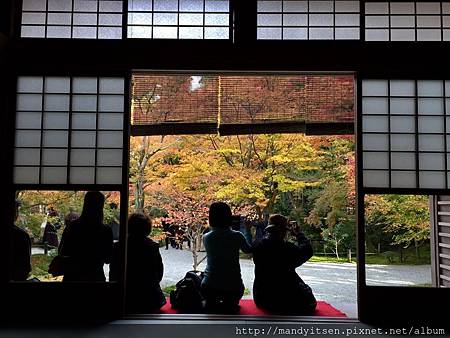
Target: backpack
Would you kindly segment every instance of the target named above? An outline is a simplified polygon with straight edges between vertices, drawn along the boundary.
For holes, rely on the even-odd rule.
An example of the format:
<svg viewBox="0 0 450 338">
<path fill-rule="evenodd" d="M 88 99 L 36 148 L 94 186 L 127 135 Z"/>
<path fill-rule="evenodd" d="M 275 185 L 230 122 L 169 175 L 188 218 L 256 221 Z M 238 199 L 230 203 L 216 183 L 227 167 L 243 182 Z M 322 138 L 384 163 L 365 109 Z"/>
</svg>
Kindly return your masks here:
<svg viewBox="0 0 450 338">
<path fill-rule="evenodd" d="M 171 307 L 181 312 L 190 313 L 201 312 L 203 308 L 203 298 L 201 294 L 201 284 L 203 277 L 203 272 L 190 271 L 186 273 L 185 277 L 176 284 L 176 289 L 170 292 L 170 299 Z"/>
</svg>

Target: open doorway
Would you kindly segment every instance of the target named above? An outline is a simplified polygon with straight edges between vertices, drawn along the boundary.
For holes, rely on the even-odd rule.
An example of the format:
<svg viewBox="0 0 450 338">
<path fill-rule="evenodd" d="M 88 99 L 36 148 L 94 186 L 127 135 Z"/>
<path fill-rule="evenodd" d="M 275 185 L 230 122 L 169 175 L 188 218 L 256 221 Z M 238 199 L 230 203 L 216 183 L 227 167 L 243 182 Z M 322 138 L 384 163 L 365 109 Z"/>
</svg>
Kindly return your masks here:
<svg viewBox="0 0 450 338">
<path fill-rule="evenodd" d="M 356 238 L 353 123 L 354 119 L 354 80 L 352 75 L 259 75 L 209 74 L 168 74 L 141 73 L 133 75 L 132 108 L 132 131 L 130 161 L 130 211 L 144 212 L 153 218 L 152 240 L 159 242 L 165 270 L 161 285 L 167 297 L 188 270 L 204 270 L 206 262 L 201 238 L 208 225 L 208 207 L 215 200 L 225 201 L 232 207 L 236 230 L 240 230 L 252 242 L 263 237 L 268 215 L 276 213 L 282 214 L 298 224 L 314 248 L 314 255 L 307 263 L 297 270 L 306 283 L 310 285 L 318 300 L 326 303 L 334 310 L 324 315 L 356 317 Z M 245 289 L 243 299 L 251 300 L 254 275 L 254 267 L 251 255 L 241 254 L 240 265 Z"/>
</svg>

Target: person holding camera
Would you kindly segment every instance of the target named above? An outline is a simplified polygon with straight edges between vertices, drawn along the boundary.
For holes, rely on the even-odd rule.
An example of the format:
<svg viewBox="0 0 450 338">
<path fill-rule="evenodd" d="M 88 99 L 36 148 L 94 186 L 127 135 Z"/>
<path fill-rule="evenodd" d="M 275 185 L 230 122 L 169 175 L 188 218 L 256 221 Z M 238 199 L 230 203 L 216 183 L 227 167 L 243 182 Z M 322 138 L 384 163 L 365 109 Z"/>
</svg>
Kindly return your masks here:
<svg viewBox="0 0 450 338">
<path fill-rule="evenodd" d="M 265 229 L 266 234 L 262 240 L 257 242 L 253 246 L 253 258 L 255 266 L 255 278 L 253 288 L 253 295 L 255 303 L 258 307 L 275 313 L 286 314 L 309 315 L 314 313 L 317 304 L 311 288 L 304 282 L 296 272 L 296 268 L 300 266 L 311 258 L 313 254 L 312 246 L 308 240 L 295 224 L 290 225 L 287 218 L 278 214 L 269 216 L 269 224 Z M 285 240 L 289 232 L 296 237 L 297 244 L 291 243 Z"/>
</svg>

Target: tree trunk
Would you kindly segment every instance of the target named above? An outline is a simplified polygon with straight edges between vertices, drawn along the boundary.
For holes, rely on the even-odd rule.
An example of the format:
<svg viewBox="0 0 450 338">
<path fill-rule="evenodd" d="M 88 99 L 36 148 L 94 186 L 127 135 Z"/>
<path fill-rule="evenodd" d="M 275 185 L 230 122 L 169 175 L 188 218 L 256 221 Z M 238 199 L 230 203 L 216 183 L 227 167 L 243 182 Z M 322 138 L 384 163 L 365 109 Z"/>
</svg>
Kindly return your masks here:
<svg viewBox="0 0 450 338">
<path fill-rule="evenodd" d="M 337 259 L 339 260 L 338 246 L 338 242 L 336 240 L 335 243 L 335 251 Z"/>
<path fill-rule="evenodd" d="M 418 262 L 420 258 L 419 248 L 417 240 L 415 238 L 414 242 L 415 248 L 416 258 Z"/>
<path fill-rule="evenodd" d="M 348 249 L 348 262 L 351 263 L 352 261 L 352 253 L 351 249 Z"/>
<path fill-rule="evenodd" d="M 381 244 L 379 241 L 378 244 L 377 251 L 379 255 L 381 252 Z"/>
<path fill-rule="evenodd" d="M 144 211 L 145 199 L 145 194 L 142 179 L 138 178 L 135 184 L 135 211 L 138 212 L 142 213 Z"/>
</svg>

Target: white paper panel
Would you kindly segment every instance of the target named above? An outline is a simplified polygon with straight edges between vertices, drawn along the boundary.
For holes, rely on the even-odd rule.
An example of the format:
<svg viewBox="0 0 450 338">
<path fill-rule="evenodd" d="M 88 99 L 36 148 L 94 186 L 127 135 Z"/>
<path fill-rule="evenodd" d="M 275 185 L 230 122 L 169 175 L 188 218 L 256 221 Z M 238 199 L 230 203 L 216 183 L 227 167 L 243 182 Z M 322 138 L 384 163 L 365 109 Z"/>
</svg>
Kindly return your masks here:
<svg viewBox="0 0 450 338">
<path fill-rule="evenodd" d="M 152 14 L 150 13 L 129 13 L 128 16 L 128 24 L 131 25 L 152 25 Z"/>
<path fill-rule="evenodd" d="M 307 14 L 284 14 L 283 17 L 283 25 L 286 26 L 307 26 L 308 24 L 308 18 Z"/>
<path fill-rule="evenodd" d="M 364 152 L 363 157 L 363 165 L 364 169 L 388 169 L 389 167 L 389 160 L 388 153 L 386 152 Z"/>
<path fill-rule="evenodd" d="M 419 1 L 421 2 L 417 2 L 416 7 L 417 13 L 420 14 L 439 14 L 441 13 L 441 9 L 440 6 L 441 6 L 440 2 L 429 2 Z"/>
<path fill-rule="evenodd" d="M 100 0 L 99 3 L 99 10 L 102 12 L 122 12 L 122 8 L 123 6 L 122 1 L 118 0 Z"/>
<path fill-rule="evenodd" d="M 67 165 L 67 160 L 68 156 L 67 151 L 66 149 L 43 149 L 42 152 L 42 165 L 58 165 L 63 166 Z"/>
<path fill-rule="evenodd" d="M 414 133 L 415 131 L 415 119 L 414 117 L 402 116 L 391 116 L 391 124 L 390 126 L 391 132 L 408 133 Z"/>
<path fill-rule="evenodd" d="M 24 13 L 26 12 L 22 13 L 22 24 L 28 24 L 45 25 L 46 15 L 45 13 Z"/>
<path fill-rule="evenodd" d="M 419 151 L 444 151 L 444 142 L 445 140 L 443 135 L 419 135 Z"/>
<path fill-rule="evenodd" d="M 97 28 L 95 27 L 74 27 L 73 30 L 73 38 L 78 39 L 96 39 L 97 35 Z"/>
<path fill-rule="evenodd" d="M 41 183 L 44 184 L 65 184 L 67 180 L 67 168 L 65 167 L 42 167 L 41 170 Z"/>
<path fill-rule="evenodd" d="M 41 77 L 22 77 L 22 76 L 18 78 L 18 92 L 33 93 L 42 93 L 43 85 L 43 78 Z"/>
<path fill-rule="evenodd" d="M 415 96 L 415 81 L 413 80 L 390 80 L 390 95 L 393 96 Z"/>
<path fill-rule="evenodd" d="M 21 29 L 21 37 L 28 38 L 44 38 L 45 36 L 45 27 L 43 26 L 22 26 Z"/>
<path fill-rule="evenodd" d="M 100 95 L 99 98 L 99 111 L 104 112 L 123 112 L 124 108 L 124 99 L 123 95 Z"/>
<path fill-rule="evenodd" d="M 413 170 L 416 169 L 416 154 L 414 153 L 404 153 L 398 152 L 400 153 L 391 153 L 391 168 L 394 169 L 409 169 Z"/>
<path fill-rule="evenodd" d="M 40 129 L 41 127 L 41 119 L 42 113 L 38 112 L 17 112 L 16 115 L 16 128 L 21 129 L 19 128 L 28 129 Z"/>
<path fill-rule="evenodd" d="M 202 39 L 203 37 L 203 27 L 180 27 L 179 30 L 179 38 L 182 39 Z"/>
<path fill-rule="evenodd" d="M 28 130 L 17 130 L 15 136 L 15 146 L 18 147 L 39 147 L 40 145 L 41 137 L 41 133 L 40 131 Z"/>
<path fill-rule="evenodd" d="M 70 93 L 70 79 L 67 77 L 46 77 L 45 82 L 45 92 L 48 93 Z"/>
<path fill-rule="evenodd" d="M 228 12 L 229 10 L 229 0 L 205 0 L 205 10 L 208 12 Z"/>
<path fill-rule="evenodd" d="M 71 150 L 70 161 L 70 165 L 75 166 L 95 166 L 95 150 L 91 149 L 73 149 Z"/>
<path fill-rule="evenodd" d="M 122 37 L 122 28 L 120 27 L 99 27 L 98 30 L 98 38 L 101 39 L 121 39 Z"/>
<path fill-rule="evenodd" d="M 71 11 L 72 5 L 72 0 L 48 0 L 48 10 L 51 11 Z"/>
<path fill-rule="evenodd" d="M 68 129 L 69 125 L 69 113 L 62 113 L 52 112 L 50 113 L 44 113 L 44 119 L 43 123 L 44 129 Z"/>
<path fill-rule="evenodd" d="M 317 0 L 315 1 L 310 1 L 309 4 L 309 10 L 312 12 L 333 12 L 334 8 L 334 1 L 323 1 Z"/>
<path fill-rule="evenodd" d="M 122 130 L 123 128 L 123 114 L 121 113 L 99 113 L 98 116 L 98 129 L 113 129 Z"/>
<path fill-rule="evenodd" d="M 180 11 L 200 11 L 200 13 L 203 9 L 203 0 L 180 0 Z M 278 5 L 280 5 L 280 1 L 273 1 L 270 3 L 278 3 Z"/>
<path fill-rule="evenodd" d="M 365 24 L 366 28 L 385 28 L 389 27 L 389 16 L 366 16 L 365 20 Z"/>
<path fill-rule="evenodd" d="M 72 129 L 96 129 L 96 121 L 97 115 L 94 113 L 73 113 L 72 116 Z"/>
<path fill-rule="evenodd" d="M 365 13 L 368 14 L 387 14 L 389 10 L 388 7 L 388 2 L 379 2 L 381 3 L 373 2 L 369 2 L 365 4 Z"/>
<path fill-rule="evenodd" d="M 284 12 L 307 12 L 308 10 L 308 1 L 285 1 L 283 5 L 283 8 Z"/>
<path fill-rule="evenodd" d="M 257 11 L 260 12 L 281 12 L 282 8 L 282 1 L 277 0 L 279 1 L 258 1 L 257 6 Z"/>
<path fill-rule="evenodd" d="M 415 151 L 416 144 L 415 135 L 407 134 L 392 134 L 390 135 L 391 141 L 391 150 L 394 151 Z"/>
<path fill-rule="evenodd" d="M 22 3 L 23 9 L 23 10 L 30 11 L 45 11 L 46 9 L 46 0 L 23 0 L 23 5 Z"/>
<path fill-rule="evenodd" d="M 98 8 L 98 1 L 96 0 L 74 0 L 74 9 L 75 11 L 88 12 L 97 12 Z M 146 1 L 148 0 L 144 0 Z"/>
<path fill-rule="evenodd" d="M 84 13 L 80 14 L 76 13 L 73 16 L 73 24 L 76 25 L 85 25 L 96 26 L 97 24 L 97 15 L 94 13 Z"/>
<path fill-rule="evenodd" d="M 389 140 L 388 135 L 368 134 L 364 134 L 363 137 L 363 150 L 383 150 L 387 151 L 389 148 Z"/>
<path fill-rule="evenodd" d="M 390 13 L 393 14 L 414 14 L 415 12 L 414 2 L 390 2 Z"/>
<path fill-rule="evenodd" d="M 121 166 L 122 162 L 122 150 L 120 149 L 100 149 L 98 150 L 97 151 L 97 166 Z"/>
<path fill-rule="evenodd" d="M 392 188 L 415 188 L 416 186 L 416 172 L 414 171 L 392 171 L 391 174 L 391 184 Z"/>
<path fill-rule="evenodd" d="M 97 96 L 93 95 L 73 95 L 72 100 L 72 110 L 75 111 L 89 111 L 93 112 L 97 111 Z"/>
<path fill-rule="evenodd" d="M 281 28 L 257 28 L 257 39 L 262 40 L 266 40 L 266 39 L 270 40 L 270 39 L 274 40 L 281 39 Z"/>
<path fill-rule="evenodd" d="M 69 26 L 47 26 L 47 38 L 71 38 L 71 27 Z"/>
<path fill-rule="evenodd" d="M 124 79 L 122 78 L 103 78 L 103 77 L 99 79 L 99 92 L 103 94 L 123 94 L 124 92 Z"/>
<path fill-rule="evenodd" d="M 227 27 L 206 27 L 205 30 L 205 34 L 204 38 L 207 39 L 228 39 L 229 37 L 229 28 Z"/>
<path fill-rule="evenodd" d="M 152 32 L 152 27 L 130 27 L 129 25 L 128 30 L 128 38 L 151 38 Z"/>
<path fill-rule="evenodd" d="M 68 145 L 68 132 L 66 131 L 44 131 L 43 134 L 43 147 L 67 147 Z"/>
<path fill-rule="evenodd" d="M 359 14 L 336 14 L 335 17 L 335 25 L 338 26 L 358 26 L 359 24 Z"/>
<path fill-rule="evenodd" d="M 177 27 L 154 27 L 153 30 L 153 38 L 170 39 L 176 39 L 177 37 Z"/>
<path fill-rule="evenodd" d="M 415 41 L 415 30 L 413 29 L 395 29 L 391 30 L 391 41 Z"/>
<path fill-rule="evenodd" d="M 413 16 L 391 16 L 390 19 L 392 28 L 407 28 L 409 27 L 414 28 L 415 26 L 415 17 Z"/>
<path fill-rule="evenodd" d="M 444 170 L 445 168 L 445 157 L 443 153 L 420 153 L 419 156 L 419 169 L 424 170 Z"/>
<path fill-rule="evenodd" d="M 389 172 L 387 171 L 364 170 L 363 173 L 363 183 L 364 187 L 388 187 L 389 185 Z"/>
<path fill-rule="evenodd" d="M 73 93 L 87 94 L 89 93 L 96 94 L 97 92 L 97 78 L 81 77 L 74 77 L 72 81 L 73 90 L 72 88 Z"/>
<path fill-rule="evenodd" d="M 333 28 L 309 28 L 309 37 L 311 40 L 318 39 L 316 40 L 327 39 L 333 39 Z"/>
<path fill-rule="evenodd" d="M 364 80 L 362 84 L 362 95 L 365 96 L 387 96 L 388 94 L 388 81 L 386 80 Z"/>
<path fill-rule="evenodd" d="M 364 116 L 363 119 L 363 132 L 387 132 L 388 130 L 388 117 L 386 116 Z"/>
<path fill-rule="evenodd" d="M 369 29 L 371 30 L 366 29 L 365 31 L 365 35 L 366 41 L 387 41 L 389 38 L 389 30 L 387 29 Z"/>
<path fill-rule="evenodd" d="M 387 114 L 388 112 L 388 99 L 386 98 L 378 98 L 364 97 L 363 100 L 363 110 L 364 114 Z"/>
<path fill-rule="evenodd" d="M 444 131 L 444 119 L 441 117 L 433 117 L 419 116 L 419 133 L 443 133 Z"/>
<path fill-rule="evenodd" d="M 15 165 L 39 165 L 40 161 L 40 149 L 20 148 L 16 148 L 15 150 L 14 161 Z"/>
<path fill-rule="evenodd" d="M 98 147 L 101 148 L 121 148 L 123 144 L 123 136 L 122 132 L 110 131 L 99 131 L 98 134 Z"/>
<path fill-rule="evenodd" d="M 444 172 L 425 172 L 421 171 L 420 173 L 419 171 L 419 184 L 420 188 L 430 188 L 445 189 L 445 176 Z"/>
<path fill-rule="evenodd" d="M 308 37 L 308 29 L 306 28 L 284 28 L 283 31 L 283 39 L 288 40 L 306 40 Z"/>
<path fill-rule="evenodd" d="M 335 12 L 352 12 L 359 13 L 359 7 L 360 9 L 359 2 L 360 1 L 336 1 L 335 4 Z"/>
<path fill-rule="evenodd" d="M 41 111 L 42 109 L 42 95 L 38 94 L 18 94 L 17 97 L 17 110 L 22 111 Z"/>
<path fill-rule="evenodd" d="M 418 29 L 417 32 L 417 41 L 441 41 L 441 29 Z"/>
<path fill-rule="evenodd" d="M 281 26 L 282 24 L 282 15 L 280 14 L 261 14 L 257 16 L 257 25 L 260 26 Z"/>
<path fill-rule="evenodd" d="M 46 111 L 69 111 L 70 103 L 70 97 L 69 95 L 59 94 L 46 94 L 44 100 L 44 107 Z"/>
<path fill-rule="evenodd" d="M 442 81 L 430 80 L 419 80 L 418 82 L 417 80 L 418 92 L 418 96 L 443 96 L 443 83 Z"/>
<path fill-rule="evenodd" d="M 122 182 L 122 169 L 120 168 L 106 168 L 98 167 L 97 170 L 97 183 L 100 184 L 121 184 Z"/>
<path fill-rule="evenodd" d="M 95 172 L 95 168 L 91 167 L 71 167 L 70 170 L 70 183 L 73 184 L 94 184 Z"/>
<path fill-rule="evenodd" d="M 39 182 L 39 167 L 15 167 L 14 170 L 14 183 L 19 184 L 35 184 Z"/>
<path fill-rule="evenodd" d="M 391 98 L 390 101 L 390 113 L 393 114 L 402 114 L 413 115 L 415 114 L 416 106 L 416 102 L 414 98 Z"/>
<path fill-rule="evenodd" d="M 71 143 L 72 147 L 89 148 L 95 148 L 96 142 L 96 132 L 94 131 L 73 131 L 71 134 Z"/>
<path fill-rule="evenodd" d="M 341 39 L 359 39 L 359 37 L 360 31 L 359 33 L 359 28 L 335 28 L 335 38 L 336 40 Z"/>
<path fill-rule="evenodd" d="M 419 98 L 418 101 L 418 110 L 419 114 L 430 115 L 443 115 L 444 113 L 444 104 L 443 99 L 437 98 L 436 99 L 430 98 Z"/>
</svg>

